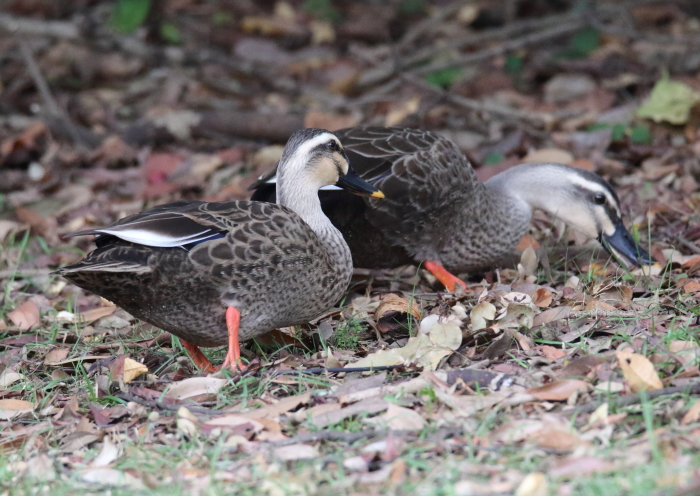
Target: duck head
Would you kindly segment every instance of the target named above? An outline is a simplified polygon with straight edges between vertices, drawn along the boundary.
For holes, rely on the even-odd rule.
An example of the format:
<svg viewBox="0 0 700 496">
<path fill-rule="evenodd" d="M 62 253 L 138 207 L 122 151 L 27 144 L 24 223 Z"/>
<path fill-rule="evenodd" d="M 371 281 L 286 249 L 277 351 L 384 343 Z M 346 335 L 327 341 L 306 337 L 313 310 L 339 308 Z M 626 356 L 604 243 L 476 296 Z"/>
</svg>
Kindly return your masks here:
<svg viewBox="0 0 700 496">
<path fill-rule="evenodd" d="M 277 197 L 278 203 L 283 203 L 284 197 L 287 191 L 292 192 L 300 187 L 308 187 L 317 190 L 325 186 L 336 185 L 358 195 L 379 198 L 384 198 L 383 193 L 369 183 L 358 176 L 351 166 L 348 158 L 339 139 L 331 132 L 320 129 L 309 128 L 298 131 L 291 136 L 285 148 L 278 166 L 278 180 Z"/>
<path fill-rule="evenodd" d="M 489 180 L 486 184 L 518 198 L 533 208 L 544 210 L 564 222 L 569 226 L 593 238 L 597 238 L 604 248 L 626 266 L 654 264 L 654 260 L 650 256 L 633 238 L 624 225 L 618 196 L 608 182 L 598 175 L 589 171 L 559 164 L 522 164 L 506 171 Z"/>
</svg>

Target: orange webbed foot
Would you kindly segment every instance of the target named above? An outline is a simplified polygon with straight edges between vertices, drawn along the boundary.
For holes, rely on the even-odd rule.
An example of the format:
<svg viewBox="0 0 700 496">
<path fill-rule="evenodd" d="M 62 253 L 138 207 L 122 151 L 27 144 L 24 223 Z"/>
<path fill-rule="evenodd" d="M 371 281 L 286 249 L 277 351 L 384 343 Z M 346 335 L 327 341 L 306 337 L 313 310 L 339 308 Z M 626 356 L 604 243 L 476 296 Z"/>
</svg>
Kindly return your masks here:
<svg viewBox="0 0 700 496">
<path fill-rule="evenodd" d="M 225 368 L 234 371 L 242 371 L 247 368 L 241 361 L 239 337 L 240 313 L 235 307 L 228 307 L 226 313 L 226 320 L 228 332 L 228 351 L 223 364 L 215 368 L 197 346 L 182 339 L 181 343 L 197 367 L 203 371 L 208 372 L 215 372 Z"/>
<path fill-rule="evenodd" d="M 430 272 L 446 287 L 448 291 L 454 293 L 457 285 L 461 286 L 464 291 L 468 293 L 468 290 L 465 282 L 451 273 L 438 262 L 436 261 L 426 260 L 423 265 Z"/>
</svg>

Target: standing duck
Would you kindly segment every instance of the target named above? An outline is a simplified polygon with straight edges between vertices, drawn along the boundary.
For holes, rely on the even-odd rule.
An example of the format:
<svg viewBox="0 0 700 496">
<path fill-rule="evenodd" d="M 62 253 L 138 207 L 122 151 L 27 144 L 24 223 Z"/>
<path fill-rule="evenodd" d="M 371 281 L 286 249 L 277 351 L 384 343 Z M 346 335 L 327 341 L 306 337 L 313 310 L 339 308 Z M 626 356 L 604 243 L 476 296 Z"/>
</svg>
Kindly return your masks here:
<svg viewBox="0 0 700 496">
<path fill-rule="evenodd" d="M 241 367 L 239 342 L 277 328 L 305 323 L 321 314 L 338 301 L 346 290 L 352 274 L 352 261 L 350 251 L 341 234 L 323 213 L 318 196 L 319 187 L 335 184 L 353 193 L 382 198 L 382 193 L 355 174 L 339 140 L 334 134 L 321 129 L 305 129 L 294 134 L 287 143 L 278 167 L 277 204 L 248 201 L 215 202 L 181 201 L 161 205 L 124 218 L 108 226 L 76 232 L 68 236 L 94 235 L 97 248 L 78 263 L 59 269 L 57 273 L 82 288 L 108 299 L 138 318 L 178 336 L 197 365 L 207 371 L 215 370 L 198 347 L 230 345 L 223 367 Z"/>
<path fill-rule="evenodd" d="M 381 202 L 352 198 L 340 191 L 320 191 L 322 209 L 342 233 L 350 246 L 355 266 L 367 268 L 388 268 L 419 262 L 452 292 L 457 284 L 465 287 L 465 283 L 454 275 L 492 268 L 513 251 L 526 231 L 534 209 L 541 209 L 564 221 L 567 225 L 599 240 L 607 250 L 628 266 L 653 263 L 647 252 L 636 244 L 622 222 L 619 199 L 609 183 L 595 173 L 559 164 L 522 164 L 509 169 L 481 183 L 469 162 L 453 142 L 430 131 L 406 128 L 356 127 L 335 132 L 343 144 L 353 166 L 362 178 L 382 189 L 387 198 Z M 273 201 L 277 177 L 274 170 L 254 184 L 253 200 Z"/>
</svg>

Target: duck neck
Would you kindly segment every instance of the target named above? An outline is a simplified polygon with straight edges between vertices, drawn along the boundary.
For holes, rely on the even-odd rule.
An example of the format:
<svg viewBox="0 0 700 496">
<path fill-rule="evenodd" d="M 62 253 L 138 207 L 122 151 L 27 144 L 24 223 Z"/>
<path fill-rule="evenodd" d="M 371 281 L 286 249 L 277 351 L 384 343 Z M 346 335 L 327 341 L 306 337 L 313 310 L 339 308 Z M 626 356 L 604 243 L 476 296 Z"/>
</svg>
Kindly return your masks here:
<svg viewBox="0 0 700 496">
<path fill-rule="evenodd" d="M 277 188 L 277 203 L 289 208 L 299 215 L 317 235 L 319 240 L 326 250 L 330 258 L 330 263 L 339 266 L 339 270 L 352 274 L 352 260 L 350 250 L 339 230 L 335 228 L 322 209 L 318 194 L 319 186 L 305 181 L 285 181 L 283 177 L 279 177 Z"/>
</svg>

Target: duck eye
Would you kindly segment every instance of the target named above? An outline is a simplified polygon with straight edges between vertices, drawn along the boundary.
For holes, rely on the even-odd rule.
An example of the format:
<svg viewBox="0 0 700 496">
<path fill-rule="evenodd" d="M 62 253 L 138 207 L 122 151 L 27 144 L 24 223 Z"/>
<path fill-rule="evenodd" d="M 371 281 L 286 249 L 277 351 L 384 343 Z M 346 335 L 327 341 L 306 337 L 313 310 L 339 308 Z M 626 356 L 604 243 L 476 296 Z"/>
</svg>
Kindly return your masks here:
<svg viewBox="0 0 700 496">
<path fill-rule="evenodd" d="M 332 140 L 327 143 L 327 147 L 332 151 L 337 151 L 339 150 L 339 146 L 337 142 L 334 140 Z"/>
<path fill-rule="evenodd" d="M 606 198 L 604 194 L 600 193 L 594 195 L 594 200 L 595 204 L 600 205 L 602 205 L 606 203 Z"/>
</svg>

